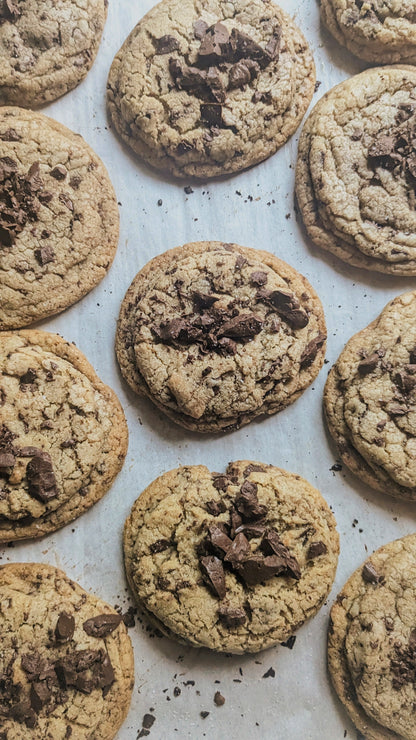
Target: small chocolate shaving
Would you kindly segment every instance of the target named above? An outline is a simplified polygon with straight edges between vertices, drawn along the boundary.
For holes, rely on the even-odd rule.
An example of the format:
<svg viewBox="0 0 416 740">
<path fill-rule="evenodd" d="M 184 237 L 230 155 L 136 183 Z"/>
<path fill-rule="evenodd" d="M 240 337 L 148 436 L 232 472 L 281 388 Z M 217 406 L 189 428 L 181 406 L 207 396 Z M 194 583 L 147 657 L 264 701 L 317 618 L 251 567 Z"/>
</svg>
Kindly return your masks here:
<svg viewBox="0 0 416 740">
<path fill-rule="evenodd" d="M 382 576 L 379 575 L 371 561 L 367 561 L 362 569 L 362 577 L 364 581 L 368 583 L 377 584 L 382 581 Z"/>
</svg>

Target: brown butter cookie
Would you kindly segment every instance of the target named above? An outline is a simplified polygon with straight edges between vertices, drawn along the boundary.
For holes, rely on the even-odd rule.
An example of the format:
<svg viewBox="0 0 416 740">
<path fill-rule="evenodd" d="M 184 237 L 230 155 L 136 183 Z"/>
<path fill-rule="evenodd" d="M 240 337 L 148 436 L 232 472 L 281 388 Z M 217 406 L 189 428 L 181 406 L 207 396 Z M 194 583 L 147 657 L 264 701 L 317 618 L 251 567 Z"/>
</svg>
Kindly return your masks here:
<svg viewBox="0 0 416 740">
<path fill-rule="evenodd" d="M 219 242 L 197 242 L 173 249 L 151 260 L 136 276 L 123 301 L 118 322 L 116 349 L 121 372 L 134 390 L 147 396 L 172 419 L 186 428 L 203 432 L 226 431 L 240 427 L 260 415 L 275 413 L 294 401 L 311 383 L 322 366 L 325 350 L 326 329 L 322 306 L 315 292 L 306 279 L 290 266 L 266 252 Z"/>
<path fill-rule="evenodd" d="M 330 590 L 336 570 L 339 546 L 334 517 L 320 493 L 302 478 L 269 465 L 247 461 L 229 463 L 226 474 L 212 473 L 204 466 L 182 467 L 164 474 L 153 482 L 141 495 L 134 505 L 124 529 L 124 547 L 126 571 L 133 593 L 157 626 L 168 635 L 196 646 L 234 653 L 256 652 L 288 639 L 306 620 L 317 612 Z"/>
</svg>

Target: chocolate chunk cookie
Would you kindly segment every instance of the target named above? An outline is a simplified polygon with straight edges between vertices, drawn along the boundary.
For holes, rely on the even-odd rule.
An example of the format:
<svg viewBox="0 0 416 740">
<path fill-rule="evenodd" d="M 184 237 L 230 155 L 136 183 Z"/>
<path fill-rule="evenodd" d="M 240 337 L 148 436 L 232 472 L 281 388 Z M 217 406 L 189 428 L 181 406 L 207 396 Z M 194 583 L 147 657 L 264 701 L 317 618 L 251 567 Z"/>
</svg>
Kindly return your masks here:
<svg viewBox="0 0 416 740">
<path fill-rule="evenodd" d="M 226 474 L 212 473 L 204 466 L 182 467 L 164 474 L 152 483 L 137 500 L 125 525 L 124 544 L 126 571 L 133 592 L 152 620 L 168 635 L 196 646 L 233 653 L 256 652 L 288 639 L 308 618 L 316 614 L 331 588 L 335 573 L 339 548 L 335 519 L 321 494 L 302 478 L 269 465 L 245 461 L 229 463 Z"/>
<path fill-rule="evenodd" d="M 120 614 L 72 581 L 61 571 L 48 565 L 32 563 L 18 563 L 0 567 L 1 640 L 0 661 L 0 736 L 6 740 L 45 740 L 49 738 L 56 740 L 112 740 L 127 714 L 134 682 L 133 657 L 132 647 Z"/>
<path fill-rule="evenodd" d="M 416 733 L 416 719 L 414 710 L 416 699 L 415 683 L 416 661 L 416 606 L 415 593 L 416 571 L 416 535 L 413 534 L 380 547 L 348 580 L 332 608 L 328 640 L 328 655 L 329 669 L 335 689 L 355 725 L 367 740 L 414 740 Z"/>
<path fill-rule="evenodd" d="M 151 260 L 136 276 L 123 301 L 118 324 L 116 350 L 122 373 L 135 391 L 146 395 L 172 419 L 186 428 L 203 432 L 227 431 L 242 426 L 261 414 L 275 413 L 294 401 L 314 379 L 322 366 L 325 350 L 326 329 L 322 306 L 315 292 L 305 278 L 288 265 L 267 252 L 219 242 L 198 242 L 171 250 Z"/>
<path fill-rule="evenodd" d="M 40 114 L 18 108 L 7 107 L 0 109 L 0 329 L 17 328 L 59 312 L 76 302 L 102 280 L 113 260 L 118 243 L 119 221 L 116 197 L 107 172 L 102 162 L 81 137 L 55 121 Z"/>
<path fill-rule="evenodd" d="M 58 529 L 84 512 L 105 494 L 122 466 L 127 448 L 128 433 L 123 411 L 113 391 L 103 384 L 80 351 L 57 335 L 36 331 L 0 333 L 0 542 L 38 537 Z"/>
<path fill-rule="evenodd" d="M 347 466 L 368 485 L 392 496 L 412 500 L 416 499 L 416 290 L 399 296 L 388 304 L 377 319 L 350 339 L 329 374 L 325 388 L 324 403 L 329 429 L 338 446 L 340 455 Z"/>
<path fill-rule="evenodd" d="M 370 270 L 398 275 L 416 275 L 416 155 L 414 147 L 416 132 L 416 67 L 397 66 L 371 69 L 341 83 L 324 96 L 314 108 L 301 134 L 296 175 L 296 193 L 308 234 L 314 242 L 352 265 Z"/>
<path fill-rule="evenodd" d="M 414 0 L 365 0 L 321 0 L 321 10 L 322 18 L 328 28 L 339 43 L 346 47 L 354 54 L 361 59 L 382 64 L 402 62 L 407 63 L 416 63 L 416 14 Z"/>
<path fill-rule="evenodd" d="M 115 57 L 108 80 L 108 107 L 115 129 L 133 150 L 154 167 L 168 171 L 178 177 L 212 177 L 242 170 L 271 156 L 296 130 L 311 100 L 315 81 L 314 63 L 306 41 L 289 16 L 270 0 L 236 0 L 231 3 L 221 0 L 163 0 L 140 21 Z"/>
<path fill-rule="evenodd" d="M 98 50 L 107 14 L 107 0 L 0 0 L 0 105 L 15 104 L 27 107 L 36 107 L 59 97 L 75 87 L 83 80 L 93 63 Z"/>
</svg>

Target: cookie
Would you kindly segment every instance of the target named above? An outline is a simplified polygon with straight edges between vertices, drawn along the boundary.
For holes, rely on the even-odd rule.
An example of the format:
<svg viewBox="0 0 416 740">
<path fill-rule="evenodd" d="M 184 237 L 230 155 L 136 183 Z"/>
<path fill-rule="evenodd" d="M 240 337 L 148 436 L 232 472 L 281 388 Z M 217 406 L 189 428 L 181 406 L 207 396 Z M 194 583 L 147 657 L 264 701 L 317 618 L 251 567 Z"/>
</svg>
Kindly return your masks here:
<svg viewBox="0 0 416 740">
<path fill-rule="evenodd" d="M 167 634 L 194 646 L 235 653 L 256 652 L 286 640 L 309 618 L 316 614 L 330 590 L 335 574 L 339 547 L 334 516 L 320 493 L 304 479 L 270 465 L 246 461 L 229 463 L 226 474 L 212 473 L 204 466 L 181 467 L 166 473 L 151 483 L 134 504 L 124 529 L 124 551 L 127 576 L 134 595 L 156 624 Z"/>
<path fill-rule="evenodd" d="M 321 17 L 327 27 L 339 43 L 346 47 L 354 54 L 365 61 L 383 64 L 390 63 L 416 63 L 416 18 L 413 0 L 407 0 L 400 2 L 393 0 L 370 0 L 364 3 L 353 0 L 321 0 Z"/>
<path fill-rule="evenodd" d="M 416 733 L 415 702 L 416 628 L 415 585 L 416 573 L 416 535 L 412 534 L 380 547 L 348 580 L 332 608 L 328 639 L 328 659 L 329 669 L 336 692 L 358 730 L 364 735 L 365 740 L 414 740 Z"/>
<path fill-rule="evenodd" d="M 75 87 L 83 80 L 94 62 L 99 46 L 107 14 L 107 0 L 0 0 L 0 105 L 15 104 L 32 108 L 54 100 Z"/>
<path fill-rule="evenodd" d="M 109 488 L 122 466 L 127 449 L 128 432 L 123 412 L 114 391 L 102 383 L 80 350 L 57 335 L 39 331 L 27 331 L 0 333 L 0 398 L 1 412 L 0 435 L 0 542 L 39 537 L 60 528 L 80 515 L 100 499 Z"/>
<path fill-rule="evenodd" d="M 102 162 L 82 138 L 59 123 L 41 114 L 19 108 L 5 107 L 0 110 L 0 329 L 18 328 L 59 312 L 76 302 L 102 280 L 113 260 L 118 243 L 119 223 L 117 200 L 107 172 Z"/>
<path fill-rule="evenodd" d="M 55 740 L 93 740 L 112 740 L 127 715 L 134 681 L 133 652 L 121 615 L 100 599 L 87 592 L 67 577 L 62 571 L 48 565 L 33 563 L 19 563 L 0 566 L 0 597 L 2 620 L 2 644 L 0 653 L 0 737 L 4 740 L 44 740 L 49 737 Z"/>
<path fill-rule="evenodd" d="M 328 92 L 318 103 L 307 120 L 300 138 L 296 175 L 296 193 L 306 230 L 315 243 L 351 265 L 374 271 L 398 275 L 416 275 L 416 191 L 416 157 L 413 146 L 416 129 L 416 67 L 397 66 L 371 69 L 343 82 Z"/>
<path fill-rule="evenodd" d="M 315 70 L 312 55 L 302 34 L 289 16 L 270 0 L 235 0 L 232 4 L 221 0 L 163 0 L 146 15 L 133 30 L 113 61 L 108 80 L 108 107 L 115 128 L 126 143 L 150 165 L 179 177 L 209 178 L 239 171 L 256 164 L 273 154 L 296 130 L 310 102 L 314 90 Z"/>
<path fill-rule="evenodd" d="M 305 278 L 288 265 L 268 252 L 218 242 L 197 242 L 173 249 L 151 260 L 136 276 L 123 301 L 118 323 L 116 350 L 122 373 L 134 391 L 146 395 L 173 420 L 188 429 L 204 432 L 228 431 L 240 427 L 260 415 L 275 413 L 296 400 L 315 378 L 324 361 L 326 330 L 323 309 L 315 292 Z"/>
<path fill-rule="evenodd" d="M 388 304 L 377 319 L 350 339 L 330 372 L 325 386 L 324 405 L 329 429 L 336 443 L 343 462 L 364 482 L 374 488 L 395 497 L 412 500 L 416 498 L 416 290 L 399 296 Z"/>
</svg>

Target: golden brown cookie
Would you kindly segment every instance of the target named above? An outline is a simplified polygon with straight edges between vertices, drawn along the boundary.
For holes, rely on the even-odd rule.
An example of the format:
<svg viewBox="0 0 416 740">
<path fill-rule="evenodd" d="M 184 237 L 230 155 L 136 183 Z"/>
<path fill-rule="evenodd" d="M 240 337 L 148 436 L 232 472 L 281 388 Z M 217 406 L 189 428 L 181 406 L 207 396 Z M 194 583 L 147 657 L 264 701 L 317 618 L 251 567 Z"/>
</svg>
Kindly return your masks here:
<svg viewBox="0 0 416 740">
<path fill-rule="evenodd" d="M 53 333 L 29 331 L 0 333 L 0 542 L 39 537 L 63 526 L 87 510 L 106 493 L 122 466 L 127 449 L 128 431 L 123 412 L 115 393 L 101 381 L 82 353 L 73 345 Z"/>
<path fill-rule="evenodd" d="M 196 646 L 234 653 L 255 652 L 287 640 L 305 621 L 317 612 L 330 590 L 335 574 L 339 547 L 334 516 L 320 493 L 301 477 L 262 463 L 239 461 L 228 465 L 226 474 L 212 473 L 204 466 L 182 467 L 164 474 L 148 486 L 135 503 L 124 529 L 124 547 L 126 571 L 133 593 L 155 623 L 168 635 Z"/>
</svg>

